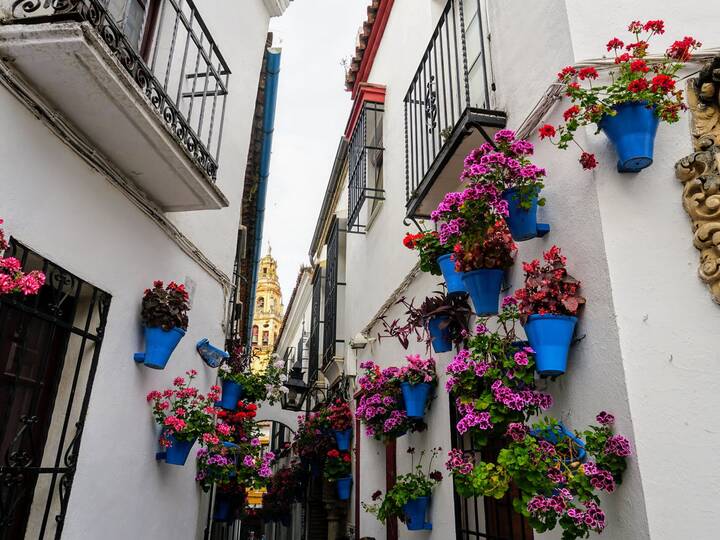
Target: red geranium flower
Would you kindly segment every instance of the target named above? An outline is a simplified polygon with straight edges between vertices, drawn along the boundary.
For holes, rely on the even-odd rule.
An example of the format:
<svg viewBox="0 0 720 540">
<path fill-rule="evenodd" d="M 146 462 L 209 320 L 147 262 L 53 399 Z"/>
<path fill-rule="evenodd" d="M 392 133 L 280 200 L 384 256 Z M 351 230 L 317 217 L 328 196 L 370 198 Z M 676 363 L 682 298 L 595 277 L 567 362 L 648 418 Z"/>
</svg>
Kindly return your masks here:
<svg viewBox="0 0 720 540">
<path fill-rule="evenodd" d="M 594 169 L 597 165 L 597 161 L 594 155 L 586 152 L 583 152 L 579 160 L 584 170 L 590 170 Z"/>
<path fill-rule="evenodd" d="M 633 21 L 629 24 L 628 29 L 628 31 L 635 34 L 639 33 L 644 30 L 643 29 L 644 26 L 642 22 L 638 21 Z"/>
<path fill-rule="evenodd" d="M 656 34 L 663 34 L 665 30 L 664 29 L 664 20 L 648 20 L 643 27 L 644 31 L 652 32 Z"/>
<path fill-rule="evenodd" d="M 553 137 L 556 135 L 556 131 L 554 127 L 553 126 L 549 124 L 545 124 L 539 128 L 539 135 L 541 139 L 543 139 L 547 137 Z"/>
<path fill-rule="evenodd" d="M 574 76 L 577 72 L 575 68 L 571 66 L 567 66 L 560 71 L 557 76 L 558 80 L 562 81 L 567 79 L 571 77 L 569 76 Z"/>
<path fill-rule="evenodd" d="M 564 120 L 567 121 L 572 118 L 576 116 L 580 111 L 580 109 L 578 105 L 574 105 L 569 108 L 563 113 Z"/>
<path fill-rule="evenodd" d="M 616 49 L 622 49 L 624 46 L 624 42 L 617 38 L 612 38 L 607 44 L 607 51 L 610 51 Z"/>
<path fill-rule="evenodd" d="M 626 46 L 626 49 L 636 56 L 636 57 L 641 58 L 645 56 L 647 51 L 648 45 L 649 44 L 645 41 L 642 40 L 635 43 L 631 43 Z"/>
<path fill-rule="evenodd" d="M 692 50 L 701 47 L 702 44 L 691 37 L 687 36 L 682 40 L 676 41 L 667 49 L 666 53 L 668 57 L 681 61 L 686 61 L 690 59 Z"/>
<path fill-rule="evenodd" d="M 648 88 L 648 84 L 647 80 L 643 79 L 639 79 L 630 82 L 627 88 L 629 92 L 637 93 L 642 91 Z"/>
<path fill-rule="evenodd" d="M 633 61 L 630 65 L 630 70 L 634 72 L 648 73 L 649 69 L 649 68 L 644 60 L 640 59 Z"/>
<path fill-rule="evenodd" d="M 662 90 L 665 94 L 673 90 L 675 86 L 675 82 L 670 76 L 663 74 L 658 74 L 652 79 L 651 84 L 651 88 L 654 93 L 660 90 Z"/>
<path fill-rule="evenodd" d="M 632 58 L 631 57 L 629 53 L 623 53 L 615 58 L 615 63 L 617 64 L 628 61 Z"/>
<path fill-rule="evenodd" d="M 414 237 L 411 233 L 407 233 L 403 240 L 403 244 L 406 248 L 410 249 L 414 249 L 415 246 L 414 241 Z"/>
<path fill-rule="evenodd" d="M 597 70 L 593 67 L 585 67 L 580 69 L 578 73 L 579 80 L 592 79 L 598 79 L 598 74 Z"/>
</svg>

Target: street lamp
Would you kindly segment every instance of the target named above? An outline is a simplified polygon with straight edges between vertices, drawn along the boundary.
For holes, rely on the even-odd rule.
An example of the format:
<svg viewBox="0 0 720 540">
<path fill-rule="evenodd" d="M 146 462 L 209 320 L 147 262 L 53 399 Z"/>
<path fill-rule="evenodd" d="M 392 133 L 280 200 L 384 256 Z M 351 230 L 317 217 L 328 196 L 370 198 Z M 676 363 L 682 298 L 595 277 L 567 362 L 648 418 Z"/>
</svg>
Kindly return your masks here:
<svg viewBox="0 0 720 540">
<path fill-rule="evenodd" d="M 285 385 L 288 390 L 281 398 L 281 405 L 283 409 L 297 412 L 301 410 L 307 393 L 309 388 L 303 379 L 302 369 L 300 365 L 296 364 L 290 371 L 289 378 Z"/>
</svg>

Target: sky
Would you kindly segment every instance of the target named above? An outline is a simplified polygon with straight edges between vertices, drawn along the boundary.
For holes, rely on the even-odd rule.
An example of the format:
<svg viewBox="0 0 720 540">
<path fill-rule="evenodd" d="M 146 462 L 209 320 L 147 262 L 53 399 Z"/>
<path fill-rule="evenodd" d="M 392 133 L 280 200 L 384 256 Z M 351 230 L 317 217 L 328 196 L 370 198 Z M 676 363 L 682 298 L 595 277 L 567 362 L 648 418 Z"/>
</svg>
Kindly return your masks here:
<svg viewBox="0 0 720 540">
<path fill-rule="evenodd" d="M 354 53 L 358 30 L 365 19 L 369 0 L 294 0 L 282 16 L 271 20 L 270 30 L 274 33 L 274 45 L 282 48 L 281 66 L 263 238 L 263 255 L 272 245 L 272 255 L 277 259 L 279 276 L 285 305 L 289 302 L 300 265 L 309 263 L 308 251 L 340 138 L 345 128 L 351 105 L 350 94 L 344 90 L 343 59 L 350 59 Z"/>
</svg>

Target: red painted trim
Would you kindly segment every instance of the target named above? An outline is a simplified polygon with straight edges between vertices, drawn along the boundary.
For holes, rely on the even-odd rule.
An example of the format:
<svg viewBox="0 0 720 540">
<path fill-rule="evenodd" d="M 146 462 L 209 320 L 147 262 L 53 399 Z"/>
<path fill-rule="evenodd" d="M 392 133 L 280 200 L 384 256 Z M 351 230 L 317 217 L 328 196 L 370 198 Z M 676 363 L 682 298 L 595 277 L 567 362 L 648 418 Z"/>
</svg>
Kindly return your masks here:
<svg viewBox="0 0 720 540">
<path fill-rule="evenodd" d="M 385 103 L 385 86 L 366 83 L 361 83 L 359 93 L 354 102 L 346 128 L 344 137 L 349 140 L 356 125 L 362 111 L 362 107 L 365 102 Z"/>
<path fill-rule="evenodd" d="M 383 0 L 381 3 L 376 14 L 376 18 L 372 28 L 360 66 L 356 76 L 352 91 L 352 98 L 356 99 L 361 83 L 365 83 L 367 80 L 384 33 L 394 2 L 394 0 Z"/>
<path fill-rule="evenodd" d="M 386 494 L 396 485 L 397 472 L 396 445 L 396 440 L 394 439 L 386 443 Z M 398 540 L 398 522 L 396 517 L 389 517 L 386 522 L 386 540 Z"/>
<path fill-rule="evenodd" d="M 360 419 L 356 417 L 355 420 L 355 431 L 354 435 L 355 443 L 355 495 L 354 508 L 355 536 L 355 540 L 360 540 L 360 493 L 361 471 L 360 459 L 361 453 L 361 443 L 360 439 L 361 427 Z"/>
</svg>

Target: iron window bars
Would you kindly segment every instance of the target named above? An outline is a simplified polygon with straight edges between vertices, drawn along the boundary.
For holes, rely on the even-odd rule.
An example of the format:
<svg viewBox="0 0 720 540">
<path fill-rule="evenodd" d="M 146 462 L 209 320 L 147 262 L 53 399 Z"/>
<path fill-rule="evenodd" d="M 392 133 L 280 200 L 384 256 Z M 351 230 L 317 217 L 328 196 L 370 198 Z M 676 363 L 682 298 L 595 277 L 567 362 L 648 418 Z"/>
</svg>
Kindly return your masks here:
<svg viewBox="0 0 720 540">
<path fill-rule="evenodd" d="M 362 232 L 366 225 L 360 223 L 361 219 L 360 214 L 365 200 L 370 198 L 373 202 L 384 200 L 383 177 L 383 124 L 384 104 L 372 102 L 365 102 L 351 136 L 348 149 L 349 177 L 349 212 L 347 229 L 351 232 Z"/>
<path fill-rule="evenodd" d="M 323 324 L 323 346 L 322 363 L 323 369 L 332 362 L 336 354 L 337 335 L 338 289 L 338 276 L 340 237 L 339 219 L 335 218 L 329 233 L 327 243 L 327 263 L 325 273 L 325 294 Z"/>
<path fill-rule="evenodd" d="M 509 493 L 500 500 L 484 497 L 462 497 L 455 492 L 454 497 L 456 529 L 456 540 L 533 540 L 533 532 L 527 520 L 521 515 L 514 511 Z M 457 448 L 468 454 L 474 455 L 476 459 L 481 458 L 488 460 L 496 458 L 499 448 L 493 447 L 492 442 L 485 448 L 477 448 L 470 434 L 460 435 L 453 429 L 453 448 Z M 459 418 L 455 402 L 451 399 L 450 406 L 450 421 L 452 426 L 456 425 Z"/>
<path fill-rule="evenodd" d="M 312 284 L 311 317 L 311 323 L 308 352 L 309 356 L 307 385 L 310 387 L 317 381 L 319 365 L 321 323 L 322 295 L 322 271 L 320 266 L 316 266 L 313 277 Z"/>
<path fill-rule="evenodd" d="M 108 0 L 13 0 L 10 23 L 33 23 L 74 20 L 91 24 L 120 64 L 129 74 L 159 116 L 168 130 L 200 170 L 212 181 L 216 180 L 228 89 L 230 70 L 207 27 L 192 0 L 162 0 L 157 15 L 146 17 L 145 25 L 154 24 L 152 31 L 154 38 L 144 59 L 136 44 L 131 42 L 106 9 Z"/>
<path fill-rule="evenodd" d="M 404 99 L 405 111 L 406 202 L 410 204 L 438 155 L 468 109 L 489 110 L 491 84 L 488 77 L 489 63 L 487 59 L 481 5 L 481 0 L 448 0 Z"/>
<path fill-rule="evenodd" d="M 38 269 L 46 274 L 46 283 L 35 296 L 0 296 L 0 411 L 0 507 L 0 539 L 34 538 L 41 540 L 61 537 L 73 482 L 85 419 L 97 367 L 111 300 L 110 295 L 35 253 L 19 242 L 11 239 L 9 255 L 19 258 L 24 269 Z"/>
</svg>

